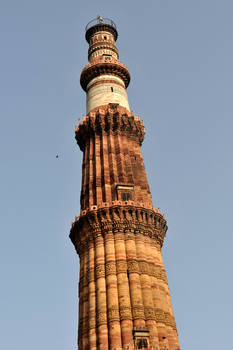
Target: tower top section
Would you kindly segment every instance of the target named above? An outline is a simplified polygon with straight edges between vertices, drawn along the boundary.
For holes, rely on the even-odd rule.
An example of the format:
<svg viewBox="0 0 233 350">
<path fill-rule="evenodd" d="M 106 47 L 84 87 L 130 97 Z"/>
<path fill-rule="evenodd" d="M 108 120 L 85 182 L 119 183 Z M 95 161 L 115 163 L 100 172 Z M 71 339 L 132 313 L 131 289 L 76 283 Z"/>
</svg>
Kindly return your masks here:
<svg viewBox="0 0 233 350">
<path fill-rule="evenodd" d="M 99 16 L 87 24 L 85 36 L 89 45 L 88 52 L 88 58 L 89 64 L 84 67 L 81 73 L 80 80 L 81 85 L 86 94 L 86 106 L 87 114 L 97 107 L 109 105 L 109 103 L 118 104 L 130 111 L 127 94 L 126 90 L 130 81 L 130 74 L 127 67 L 118 60 L 119 56 L 116 42 L 118 35 L 115 23 L 110 19 Z"/>
<path fill-rule="evenodd" d="M 116 25 L 112 20 L 108 18 L 104 18 L 101 16 L 97 16 L 97 18 L 90 21 L 87 25 L 85 29 L 86 29 L 86 33 L 85 37 L 88 43 L 90 44 L 90 39 L 95 33 L 103 31 L 108 32 L 114 36 L 115 41 L 117 40 L 118 34 L 117 30 Z"/>
</svg>

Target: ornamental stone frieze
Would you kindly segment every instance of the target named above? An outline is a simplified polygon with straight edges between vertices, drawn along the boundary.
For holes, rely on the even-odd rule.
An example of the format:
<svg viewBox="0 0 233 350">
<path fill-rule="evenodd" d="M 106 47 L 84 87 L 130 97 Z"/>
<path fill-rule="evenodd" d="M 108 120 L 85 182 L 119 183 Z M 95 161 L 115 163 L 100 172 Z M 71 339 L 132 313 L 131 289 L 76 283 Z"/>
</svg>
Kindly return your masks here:
<svg viewBox="0 0 233 350">
<path fill-rule="evenodd" d="M 141 145 L 143 141 L 145 133 L 144 124 L 139 117 L 133 115 L 124 108 L 119 106 L 114 106 L 110 104 L 109 106 L 102 106 L 95 111 L 91 112 L 86 116 L 84 116 L 82 121 L 80 120 L 78 125 L 75 130 L 75 137 L 80 148 L 83 152 L 89 141 L 89 140 L 97 134 L 98 135 L 126 136 L 137 142 Z M 109 151 L 113 151 L 113 146 L 109 145 Z"/>
<path fill-rule="evenodd" d="M 167 228 L 165 219 L 161 214 L 155 213 L 152 211 L 145 213 L 146 209 L 142 209 L 141 215 L 138 209 L 133 207 L 124 209 L 119 207 L 119 208 L 109 210 L 108 208 L 103 208 L 98 211 L 100 212 L 90 211 L 86 215 L 80 216 L 78 220 L 73 223 L 70 233 L 70 237 L 75 246 L 78 250 L 80 252 L 87 248 L 90 237 L 94 239 L 99 235 L 104 235 L 110 230 L 114 233 L 116 229 L 121 229 L 125 234 L 125 239 L 134 239 L 134 235 L 140 234 L 155 240 L 158 245 L 162 246 Z M 124 216 L 121 217 L 120 212 L 124 211 L 128 216 L 128 220 L 124 221 Z M 109 221 L 107 221 L 107 216 L 109 216 Z M 141 221 L 139 218 L 144 218 Z M 136 221 L 135 218 L 138 218 Z"/>
<path fill-rule="evenodd" d="M 84 91 L 86 91 L 88 85 L 93 79 L 102 75 L 112 75 L 121 78 L 124 83 L 125 88 L 127 88 L 129 84 L 130 80 L 130 75 L 128 69 L 124 64 L 113 58 L 110 60 L 104 57 L 99 57 L 94 59 L 93 59 L 91 63 L 86 66 L 82 71 L 80 79 L 80 83 Z"/>
</svg>

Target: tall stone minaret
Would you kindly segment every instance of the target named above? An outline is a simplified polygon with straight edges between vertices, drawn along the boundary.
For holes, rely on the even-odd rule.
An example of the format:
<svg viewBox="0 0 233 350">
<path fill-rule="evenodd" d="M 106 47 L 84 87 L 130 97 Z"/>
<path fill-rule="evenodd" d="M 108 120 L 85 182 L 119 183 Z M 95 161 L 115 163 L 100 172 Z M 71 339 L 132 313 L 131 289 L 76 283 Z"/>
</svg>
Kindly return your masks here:
<svg viewBox="0 0 233 350">
<path fill-rule="evenodd" d="M 86 115 L 76 128 L 75 132 L 77 142 L 83 154 L 81 201 L 81 212 L 72 225 L 70 237 L 80 258 L 79 305 L 79 321 L 78 342 L 79 350 L 126 350 L 147 348 L 155 350 L 180 350 L 178 338 L 161 251 L 167 228 L 165 217 L 153 205 L 140 147 L 143 141 L 145 131 L 143 122 L 130 111 L 126 89 L 130 80 L 130 75 L 126 66 L 118 61 L 118 51 L 115 43 L 118 35 L 114 21 L 100 17 L 89 23 L 86 28 L 86 39 L 89 45 L 88 55 L 89 63 L 82 71 L 80 82 L 86 94 Z"/>
</svg>

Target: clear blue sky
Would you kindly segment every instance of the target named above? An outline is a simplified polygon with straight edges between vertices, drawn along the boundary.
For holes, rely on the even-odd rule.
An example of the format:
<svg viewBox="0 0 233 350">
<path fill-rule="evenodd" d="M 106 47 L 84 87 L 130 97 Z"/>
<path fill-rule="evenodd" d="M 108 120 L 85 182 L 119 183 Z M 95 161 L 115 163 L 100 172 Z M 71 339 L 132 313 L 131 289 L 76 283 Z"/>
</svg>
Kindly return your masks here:
<svg viewBox="0 0 233 350">
<path fill-rule="evenodd" d="M 131 109 L 144 120 L 147 132 L 142 149 L 155 207 L 159 207 L 166 215 L 169 227 L 163 252 L 182 350 L 232 349 L 233 246 L 233 163 L 232 159 L 233 139 L 232 99 L 233 93 L 233 2 L 225 0 L 151 0 L 139 1 L 9 0 L 2 0 L 0 12 L 0 95 L 1 129 L 0 166 L 1 182 L 0 187 L 1 237 L 0 260 L 1 277 L 0 300 L 0 348 L 6 350 L 52 350 L 76 350 L 78 298 L 78 259 L 68 237 L 71 222 L 79 212 L 82 155 L 75 142 L 74 127 L 80 117 L 85 114 L 85 95 L 79 84 L 80 71 L 87 62 L 87 44 L 84 37 L 85 25 L 98 14 L 116 21 L 119 33 L 118 45 L 121 61 L 129 67 L 132 77 L 128 92 Z"/>
</svg>

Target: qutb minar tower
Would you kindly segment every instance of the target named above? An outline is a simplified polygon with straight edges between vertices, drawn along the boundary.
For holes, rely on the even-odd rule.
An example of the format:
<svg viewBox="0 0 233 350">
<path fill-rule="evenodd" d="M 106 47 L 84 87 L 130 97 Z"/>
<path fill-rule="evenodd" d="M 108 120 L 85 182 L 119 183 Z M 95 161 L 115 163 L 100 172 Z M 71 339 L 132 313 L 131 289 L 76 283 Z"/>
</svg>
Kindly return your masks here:
<svg viewBox="0 0 233 350">
<path fill-rule="evenodd" d="M 168 350 L 180 350 L 175 321 L 161 251 L 167 228 L 165 217 L 158 209 L 154 208 L 147 179 L 140 147 L 145 133 L 143 121 L 130 111 L 126 89 L 130 81 L 130 75 L 127 67 L 118 60 L 118 51 L 116 45 L 118 33 L 113 21 L 99 17 L 86 26 L 86 39 L 89 45 L 88 55 L 89 63 L 82 71 L 80 80 L 82 87 L 86 93 L 86 115 L 76 128 L 75 133 L 77 142 L 83 154 L 81 201 L 81 212 L 72 225 L 70 237 L 80 258 L 79 305 L 79 319 L 78 344 L 79 350 L 128 350 L 139 349 Z"/>
</svg>

